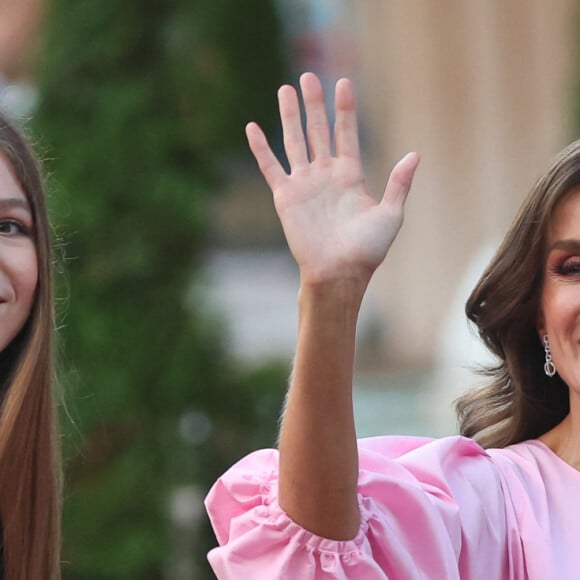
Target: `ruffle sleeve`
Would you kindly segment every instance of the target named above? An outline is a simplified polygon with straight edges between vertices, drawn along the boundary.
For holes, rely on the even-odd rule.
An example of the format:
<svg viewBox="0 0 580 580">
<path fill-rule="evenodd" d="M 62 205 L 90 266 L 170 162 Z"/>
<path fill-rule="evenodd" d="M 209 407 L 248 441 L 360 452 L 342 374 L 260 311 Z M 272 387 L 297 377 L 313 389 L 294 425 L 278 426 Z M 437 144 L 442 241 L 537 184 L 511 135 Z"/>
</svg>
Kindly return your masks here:
<svg viewBox="0 0 580 580">
<path fill-rule="evenodd" d="M 359 479 L 358 494 L 361 522 L 356 538 L 346 541 L 337 541 L 317 536 L 296 524 L 279 506 L 277 497 L 278 453 L 274 450 L 257 451 L 242 459 L 217 480 L 206 498 L 206 505 L 219 545 L 207 555 L 210 563 L 219 580 L 239 579 L 268 580 L 282 579 L 303 580 L 342 579 L 372 580 L 455 579 L 469 580 L 511 577 L 508 535 L 510 535 L 501 483 L 492 460 L 484 450 L 471 440 L 459 436 L 436 440 L 406 437 L 377 437 L 359 440 Z"/>
</svg>

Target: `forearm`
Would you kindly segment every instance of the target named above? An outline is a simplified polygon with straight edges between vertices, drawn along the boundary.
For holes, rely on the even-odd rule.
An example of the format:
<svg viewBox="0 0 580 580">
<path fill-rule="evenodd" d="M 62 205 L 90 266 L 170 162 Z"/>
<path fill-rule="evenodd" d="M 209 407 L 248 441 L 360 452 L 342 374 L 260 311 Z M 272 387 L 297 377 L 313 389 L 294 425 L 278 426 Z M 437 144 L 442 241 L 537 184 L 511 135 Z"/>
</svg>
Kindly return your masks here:
<svg viewBox="0 0 580 580">
<path fill-rule="evenodd" d="M 349 539 L 355 536 L 359 526 L 357 494 L 358 462 L 352 400 L 352 388 L 356 325 L 359 308 L 366 285 L 360 282 L 346 281 L 317 287 L 302 287 L 299 298 L 299 333 L 295 363 L 280 435 L 280 479 L 279 486 L 280 504 L 294 521 L 318 535 L 339 540 Z"/>
</svg>

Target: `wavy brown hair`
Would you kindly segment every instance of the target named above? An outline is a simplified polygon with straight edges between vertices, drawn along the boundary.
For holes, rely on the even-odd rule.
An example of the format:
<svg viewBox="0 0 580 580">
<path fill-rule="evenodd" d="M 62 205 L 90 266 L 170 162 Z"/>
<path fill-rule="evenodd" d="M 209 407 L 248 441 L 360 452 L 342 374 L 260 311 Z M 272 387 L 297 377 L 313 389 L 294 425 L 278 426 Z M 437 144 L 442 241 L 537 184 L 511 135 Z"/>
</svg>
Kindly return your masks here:
<svg viewBox="0 0 580 580">
<path fill-rule="evenodd" d="M 30 204 L 34 225 L 34 236 L 37 256 L 38 280 L 33 306 L 28 320 L 19 334 L 0 355 L 0 382 L 2 386 L 0 413 L 0 513 L 3 535 L 4 580 L 58 580 L 60 576 L 60 524 L 61 502 L 60 461 L 55 404 L 53 398 L 53 339 L 54 327 L 50 232 L 42 176 L 37 160 L 22 133 L 0 113 L 0 153 L 9 163 Z"/>
<path fill-rule="evenodd" d="M 466 314 L 477 327 L 480 336 L 492 353 L 498 357 L 498 364 L 484 370 L 490 378 L 490 384 L 471 391 L 459 398 L 456 404 L 461 434 L 476 439 L 483 447 L 502 447 L 531 438 L 537 438 L 557 425 L 569 413 L 569 398 L 568 387 L 558 375 L 548 378 L 543 371 L 544 355 L 537 328 L 545 266 L 548 229 L 555 208 L 569 192 L 580 186 L 580 141 L 576 141 L 564 149 L 554 160 L 548 171 L 536 184 L 525 201 L 497 252 L 467 301 Z"/>
</svg>

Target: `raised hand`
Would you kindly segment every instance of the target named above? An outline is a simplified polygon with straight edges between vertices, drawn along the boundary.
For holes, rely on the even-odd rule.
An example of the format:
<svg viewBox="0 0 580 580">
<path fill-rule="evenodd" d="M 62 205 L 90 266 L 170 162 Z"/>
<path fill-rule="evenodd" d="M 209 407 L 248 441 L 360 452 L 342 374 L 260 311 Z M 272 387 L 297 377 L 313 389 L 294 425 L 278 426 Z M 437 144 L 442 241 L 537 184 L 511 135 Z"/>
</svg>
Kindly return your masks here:
<svg viewBox="0 0 580 580">
<path fill-rule="evenodd" d="M 360 159 L 354 88 L 349 80 L 343 78 L 336 83 L 334 140 L 336 153 L 332 155 L 330 131 L 321 83 L 313 73 L 305 73 L 300 80 L 306 114 L 307 140 L 302 129 L 298 97 L 294 88 L 286 85 L 280 88 L 278 95 L 285 147 L 291 170 L 288 176 L 272 151 L 262 131 L 256 123 L 250 123 L 246 129 L 248 142 L 262 172 L 273 193 L 275 206 L 290 249 L 299 267 L 302 286 L 352 279 L 366 284 L 377 267 L 383 260 L 403 221 L 403 208 L 419 158 L 416 153 L 410 153 L 401 160 L 392 171 L 382 198 L 379 202 L 369 194 Z"/>
</svg>

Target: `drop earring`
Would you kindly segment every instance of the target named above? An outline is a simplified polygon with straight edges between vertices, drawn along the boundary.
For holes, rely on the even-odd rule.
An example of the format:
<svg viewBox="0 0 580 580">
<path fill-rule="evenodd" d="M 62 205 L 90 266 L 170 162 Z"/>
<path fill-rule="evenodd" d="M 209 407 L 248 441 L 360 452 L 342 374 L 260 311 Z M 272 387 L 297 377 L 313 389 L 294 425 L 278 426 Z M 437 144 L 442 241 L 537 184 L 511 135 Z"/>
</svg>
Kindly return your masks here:
<svg viewBox="0 0 580 580">
<path fill-rule="evenodd" d="M 556 373 L 556 368 L 552 359 L 552 357 L 549 342 L 548 335 L 543 335 L 543 341 L 545 353 L 545 359 L 544 370 L 545 374 L 549 377 L 553 377 Z"/>
</svg>

